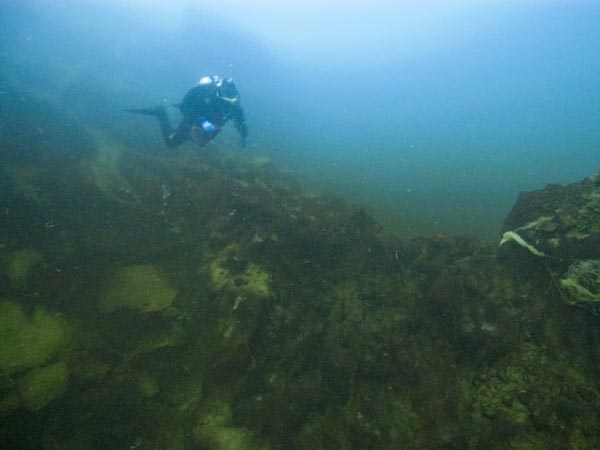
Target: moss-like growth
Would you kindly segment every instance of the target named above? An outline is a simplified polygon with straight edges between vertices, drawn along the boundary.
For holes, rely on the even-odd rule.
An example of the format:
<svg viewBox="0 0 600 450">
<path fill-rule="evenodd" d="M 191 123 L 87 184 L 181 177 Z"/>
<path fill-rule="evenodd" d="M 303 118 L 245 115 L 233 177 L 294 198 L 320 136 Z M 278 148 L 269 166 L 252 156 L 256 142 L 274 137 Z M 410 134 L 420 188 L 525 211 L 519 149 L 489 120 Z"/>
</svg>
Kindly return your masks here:
<svg viewBox="0 0 600 450">
<path fill-rule="evenodd" d="M 572 264 L 566 273 L 560 280 L 560 284 L 565 294 L 565 301 L 569 304 L 581 307 L 595 314 L 600 314 L 600 260 L 579 260 Z"/>
<path fill-rule="evenodd" d="M 0 399 L 0 418 L 8 415 L 20 406 L 20 398 L 18 393 L 16 390 L 12 390 L 5 393 Z"/>
<path fill-rule="evenodd" d="M 141 396 L 145 398 L 151 398 L 155 396 L 159 392 L 160 388 L 155 378 L 147 374 L 141 374 L 137 379 L 137 387 Z"/>
<path fill-rule="evenodd" d="M 154 266 L 150 265 L 134 265 L 123 267 L 118 270 L 109 288 L 100 298 L 101 309 L 105 312 L 111 312 L 121 308 L 128 308 L 143 312 L 159 311 L 169 307 L 177 295 L 178 290 L 170 286 Z"/>
<path fill-rule="evenodd" d="M 250 430 L 242 427 L 236 427 L 232 425 L 232 415 L 230 407 L 225 402 L 218 401 L 208 403 L 208 407 L 201 412 L 199 419 L 194 429 L 194 436 L 201 445 L 208 450 L 268 450 L 269 447 L 262 445 Z"/>
<path fill-rule="evenodd" d="M 0 307 L 0 373 L 12 374 L 22 370 L 39 366 L 52 358 L 66 343 L 67 324 L 62 318 L 48 312 L 41 308 L 37 308 L 31 318 L 27 317 L 19 305 L 12 302 L 1 302 Z"/>
<path fill-rule="evenodd" d="M 41 409 L 51 402 L 59 397 L 66 391 L 68 383 L 68 368 L 66 362 L 60 362 L 45 367 L 34 369 L 19 380 L 18 387 L 23 406 L 31 411 L 36 411 Z"/>
</svg>

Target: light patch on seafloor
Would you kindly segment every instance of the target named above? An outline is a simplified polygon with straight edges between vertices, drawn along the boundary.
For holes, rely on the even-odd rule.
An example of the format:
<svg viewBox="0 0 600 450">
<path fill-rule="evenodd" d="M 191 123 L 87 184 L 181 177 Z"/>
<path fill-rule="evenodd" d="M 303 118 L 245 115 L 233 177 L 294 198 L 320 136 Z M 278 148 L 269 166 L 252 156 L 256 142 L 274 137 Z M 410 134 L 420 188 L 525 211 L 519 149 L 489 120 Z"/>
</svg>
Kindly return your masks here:
<svg viewBox="0 0 600 450">
<path fill-rule="evenodd" d="M 121 308 L 128 308 L 142 312 L 150 312 L 159 311 L 167 308 L 171 305 L 178 293 L 177 289 L 172 288 L 153 265 L 133 265 L 120 268 L 116 273 L 108 289 L 101 295 L 100 300 L 101 309 L 105 312 L 111 312 Z"/>
<path fill-rule="evenodd" d="M 256 294 L 261 297 L 267 297 L 271 295 L 271 275 L 255 263 L 248 261 L 239 260 L 240 264 L 244 268 L 238 273 L 233 273 L 228 266 L 228 261 L 232 259 L 236 260 L 237 246 L 231 245 L 222 251 L 218 257 L 209 265 L 209 270 L 211 281 L 217 289 L 229 289 L 235 291 L 242 291 Z"/>
</svg>

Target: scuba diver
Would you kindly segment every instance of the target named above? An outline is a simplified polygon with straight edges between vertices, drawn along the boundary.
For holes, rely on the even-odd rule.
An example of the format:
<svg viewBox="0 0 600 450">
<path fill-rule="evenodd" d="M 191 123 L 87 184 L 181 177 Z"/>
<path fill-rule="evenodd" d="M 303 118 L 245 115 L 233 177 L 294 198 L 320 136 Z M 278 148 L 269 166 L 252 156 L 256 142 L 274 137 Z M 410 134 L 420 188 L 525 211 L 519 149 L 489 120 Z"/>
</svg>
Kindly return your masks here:
<svg viewBox="0 0 600 450">
<path fill-rule="evenodd" d="M 232 79 L 228 78 L 224 79 L 218 76 L 206 77 L 200 79 L 197 85 L 188 91 L 181 102 L 175 106 L 180 110 L 183 117 L 181 122 L 176 129 L 172 128 L 166 111 L 163 106 L 140 109 L 129 109 L 124 111 L 139 114 L 156 116 L 159 122 L 164 141 L 169 148 L 175 148 L 187 141 L 191 140 L 202 146 L 217 136 L 226 122 L 231 118 L 234 122 L 234 126 L 241 135 L 240 146 L 245 147 L 248 133 L 243 110 L 239 102 L 240 98 L 239 93 Z"/>
</svg>

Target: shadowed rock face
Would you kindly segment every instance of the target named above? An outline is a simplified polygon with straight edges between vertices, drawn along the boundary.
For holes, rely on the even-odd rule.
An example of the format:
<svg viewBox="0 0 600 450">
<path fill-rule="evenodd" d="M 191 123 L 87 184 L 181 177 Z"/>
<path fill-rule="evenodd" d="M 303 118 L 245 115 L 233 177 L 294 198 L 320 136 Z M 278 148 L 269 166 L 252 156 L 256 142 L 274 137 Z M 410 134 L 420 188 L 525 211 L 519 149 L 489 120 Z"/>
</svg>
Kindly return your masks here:
<svg viewBox="0 0 600 450">
<path fill-rule="evenodd" d="M 0 280 L 7 281 L 1 292 L 0 322 L 16 343 L 1 351 L 10 356 L 0 374 L 0 441 L 18 448 L 35 445 L 68 450 L 100 448 L 239 449 L 491 449 L 570 448 L 600 448 L 597 430 L 600 407 L 598 356 L 600 337 L 596 316 L 564 304 L 566 278 L 594 267 L 598 256 L 598 187 L 595 179 L 521 195 L 502 230 L 513 233 L 543 256 L 510 238 L 498 249 L 466 236 L 437 235 L 404 241 L 385 234 L 367 213 L 337 198 L 305 194 L 294 181 L 270 165 L 221 149 L 201 155 L 185 151 L 158 156 L 132 150 L 96 131 L 77 130 L 96 148 L 66 162 L 42 151 L 49 164 L 17 157 L 0 167 L 0 183 L 7 200 L 1 223 Z M 19 278 L 9 269 L 16 256 L 32 253 L 39 263 L 26 265 Z M 24 342 L 48 349 L 21 354 L 16 347 Z M 58 329 L 61 340 L 38 342 L 37 336 L 55 336 Z M 6 328 L 12 315 L 22 325 Z"/>
<path fill-rule="evenodd" d="M 525 240 L 538 248 L 554 260 L 593 259 L 600 257 L 600 226 L 597 221 L 600 213 L 600 177 L 596 175 L 580 182 L 566 186 L 550 185 L 543 190 L 526 193 L 522 193 L 503 224 L 502 232 L 515 231 L 521 235 Z"/>
</svg>

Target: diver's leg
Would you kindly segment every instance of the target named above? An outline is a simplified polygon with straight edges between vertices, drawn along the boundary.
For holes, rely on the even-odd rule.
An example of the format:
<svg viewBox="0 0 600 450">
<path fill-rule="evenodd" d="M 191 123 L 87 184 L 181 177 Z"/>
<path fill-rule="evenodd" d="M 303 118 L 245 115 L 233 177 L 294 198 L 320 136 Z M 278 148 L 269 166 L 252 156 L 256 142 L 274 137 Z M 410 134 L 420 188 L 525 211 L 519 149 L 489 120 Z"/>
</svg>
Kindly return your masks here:
<svg viewBox="0 0 600 450">
<path fill-rule="evenodd" d="M 151 107 L 145 108 L 123 109 L 122 111 L 130 113 L 145 115 L 156 116 L 158 110 L 163 107 L 161 106 L 155 106 Z"/>
<path fill-rule="evenodd" d="M 164 142 L 170 148 L 176 148 L 185 142 L 189 137 L 189 132 L 190 126 L 185 119 L 175 131 L 171 126 L 165 108 L 160 106 L 156 108 L 156 116 L 159 122 Z"/>
<path fill-rule="evenodd" d="M 163 106 L 159 105 L 159 106 L 137 109 L 126 109 L 122 111 L 138 114 L 154 116 L 158 119 L 165 144 L 170 148 L 174 148 L 179 146 L 189 138 L 189 132 L 191 125 L 185 119 L 176 130 L 171 127 L 167 113 Z"/>
</svg>

